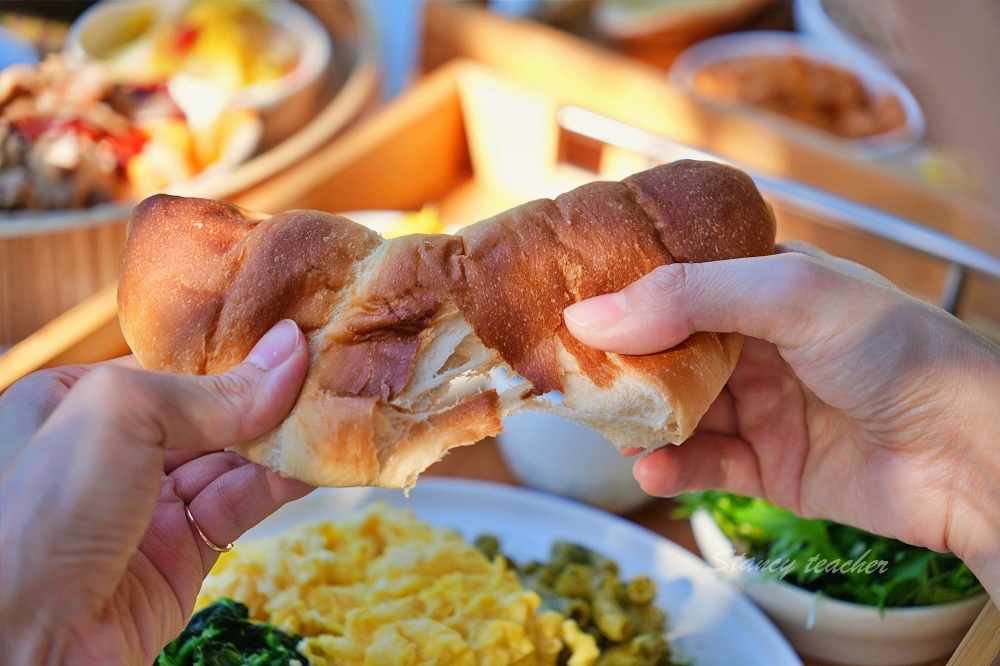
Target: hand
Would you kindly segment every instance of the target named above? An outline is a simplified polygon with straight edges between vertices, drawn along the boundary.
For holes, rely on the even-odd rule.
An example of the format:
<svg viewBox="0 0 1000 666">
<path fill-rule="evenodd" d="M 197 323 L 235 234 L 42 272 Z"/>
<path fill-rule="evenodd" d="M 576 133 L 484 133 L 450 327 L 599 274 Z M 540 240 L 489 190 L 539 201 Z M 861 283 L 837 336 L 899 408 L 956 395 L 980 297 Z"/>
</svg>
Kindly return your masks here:
<svg viewBox="0 0 1000 666">
<path fill-rule="evenodd" d="M 659 497 L 712 488 L 762 497 L 804 516 L 831 519 L 936 550 L 952 550 L 965 560 L 996 599 L 1000 592 L 1000 349 L 950 315 L 904 294 L 867 269 L 809 247 L 798 247 L 812 255 L 794 253 L 700 264 L 662 266 L 622 291 L 577 303 L 564 311 L 569 330 L 585 344 L 623 354 L 648 354 L 674 346 L 696 330 L 747 334 L 735 372 L 689 441 L 678 447 L 666 446 L 637 461 L 633 473 L 646 491 Z"/>
<path fill-rule="evenodd" d="M 198 535 L 185 516 L 186 504 L 206 535 L 214 544 L 226 545 L 283 504 L 308 492 L 309 486 L 282 478 L 223 449 L 267 432 L 290 410 L 306 373 L 308 358 L 304 336 L 292 322 L 281 322 L 260 340 L 245 362 L 223 375 L 199 377 L 141 371 L 131 358 L 87 366 L 73 366 L 34 374 L 12 386 L 0 399 L 0 437 L 5 451 L 23 448 L 0 478 L 0 624 L 4 631 L 0 663 L 69 662 L 95 664 L 152 663 L 161 648 L 184 628 L 203 580 L 218 556 Z"/>
</svg>

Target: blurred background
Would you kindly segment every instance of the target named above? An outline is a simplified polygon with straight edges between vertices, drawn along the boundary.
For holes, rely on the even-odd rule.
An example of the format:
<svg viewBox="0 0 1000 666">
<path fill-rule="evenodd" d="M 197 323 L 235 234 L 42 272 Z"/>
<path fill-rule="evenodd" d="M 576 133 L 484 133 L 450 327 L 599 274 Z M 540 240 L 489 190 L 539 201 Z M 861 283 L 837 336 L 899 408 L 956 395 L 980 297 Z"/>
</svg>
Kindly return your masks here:
<svg viewBox="0 0 1000 666">
<path fill-rule="evenodd" d="M 238 0 L 6 0 L 0 7 L 0 145 L 3 149 L 0 178 L 0 343 L 7 348 L 114 281 L 126 215 L 132 203 L 155 191 L 168 191 L 254 203 L 267 210 L 300 203 L 292 195 L 275 197 L 278 182 L 310 182 L 291 174 L 315 174 L 325 155 L 341 154 L 366 131 L 370 158 L 379 150 L 409 155 L 405 142 L 381 125 L 394 109 L 417 105 L 442 67 L 465 62 L 498 87 L 480 100 L 481 85 L 453 76 L 462 105 L 450 122 L 434 113 L 442 131 L 463 132 L 464 172 L 474 188 L 432 187 L 381 171 L 373 201 L 335 186 L 337 172 L 312 205 L 332 210 L 435 205 L 442 226 L 466 224 L 530 196 L 549 194 L 594 177 L 617 177 L 659 161 L 704 153 L 751 171 L 779 211 L 780 237 L 804 239 L 876 268 L 916 295 L 951 309 L 995 339 L 1000 333 L 996 279 L 1000 240 L 997 219 L 1000 147 L 991 114 L 1000 104 L 994 36 L 1000 25 L 997 2 L 966 0 L 958 12 L 935 0 L 506 0 L 454 2 L 410 0 L 317 0 L 262 2 Z M 407 130 L 435 142 L 433 124 Z"/>
<path fill-rule="evenodd" d="M 775 209 L 779 240 L 802 239 L 882 272 L 908 293 L 944 307 L 993 340 L 1000 341 L 1000 135 L 995 119 L 1000 103 L 1000 3 L 987 0 L 598 0 L 447 2 L 436 0 L 101 0 L 5 0 L 0 9 L 0 391 L 36 368 L 106 359 L 128 353 L 117 319 L 116 278 L 128 215 L 136 202 L 156 191 L 217 198 L 271 214 L 294 207 L 342 212 L 386 235 L 451 231 L 533 198 L 555 195 L 594 179 L 616 179 L 665 161 L 689 157 L 729 162 L 748 171 Z M 615 511 L 695 549 L 690 531 L 669 518 L 670 503 L 651 502 L 631 478 L 631 462 L 618 456 L 603 439 L 552 417 L 524 414 L 511 419 L 499 441 L 454 453 L 430 472 L 527 484 Z M 949 652 L 972 620 L 966 612 L 942 645 Z"/>
</svg>

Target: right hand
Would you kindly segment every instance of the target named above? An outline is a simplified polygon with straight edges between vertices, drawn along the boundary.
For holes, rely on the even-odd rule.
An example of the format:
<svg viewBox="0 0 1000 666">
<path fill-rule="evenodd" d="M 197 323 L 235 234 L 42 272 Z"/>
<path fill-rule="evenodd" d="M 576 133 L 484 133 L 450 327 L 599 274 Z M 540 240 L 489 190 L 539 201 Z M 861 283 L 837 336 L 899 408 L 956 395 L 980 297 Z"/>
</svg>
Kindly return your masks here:
<svg viewBox="0 0 1000 666">
<path fill-rule="evenodd" d="M 644 490 L 658 497 L 711 488 L 764 498 L 804 516 L 827 518 L 940 551 L 951 550 L 965 560 L 995 598 L 1000 598 L 1000 348 L 942 310 L 908 296 L 870 270 L 797 243 L 798 252 L 707 263 L 664 265 L 622 291 L 574 304 L 564 312 L 569 330 L 585 344 L 616 353 L 645 354 L 671 348 L 696 331 L 739 332 L 747 336 L 735 373 L 687 443 L 662 448 L 637 461 L 634 472 Z"/>
</svg>

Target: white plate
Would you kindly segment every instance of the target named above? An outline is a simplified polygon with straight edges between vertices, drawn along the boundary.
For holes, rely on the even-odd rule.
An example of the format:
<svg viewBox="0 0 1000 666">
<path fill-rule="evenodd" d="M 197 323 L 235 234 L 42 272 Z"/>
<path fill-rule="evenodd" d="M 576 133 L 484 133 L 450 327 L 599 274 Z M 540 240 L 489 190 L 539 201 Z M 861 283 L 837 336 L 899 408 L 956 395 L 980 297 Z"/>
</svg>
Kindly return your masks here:
<svg viewBox="0 0 1000 666">
<path fill-rule="evenodd" d="M 243 540 L 273 535 L 296 524 L 334 519 L 375 501 L 412 509 L 419 518 L 433 525 L 453 528 L 468 540 L 487 532 L 500 538 L 503 551 L 517 560 L 547 559 L 551 544 L 558 539 L 576 542 L 617 560 L 623 576 L 649 575 L 658 586 L 657 604 L 668 614 L 668 639 L 695 666 L 730 664 L 771 666 L 802 665 L 794 651 L 764 614 L 733 586 L 715 578 L 704 561 L 680 546 L 626 520 L 579 503 L 528 489 L 469 480 L 425 478 L 419 481 L 407 500 L 401 491 L 365 488 L 341 489 L 322 488 L 278 511 L 244 536 Z"/>
</svg>

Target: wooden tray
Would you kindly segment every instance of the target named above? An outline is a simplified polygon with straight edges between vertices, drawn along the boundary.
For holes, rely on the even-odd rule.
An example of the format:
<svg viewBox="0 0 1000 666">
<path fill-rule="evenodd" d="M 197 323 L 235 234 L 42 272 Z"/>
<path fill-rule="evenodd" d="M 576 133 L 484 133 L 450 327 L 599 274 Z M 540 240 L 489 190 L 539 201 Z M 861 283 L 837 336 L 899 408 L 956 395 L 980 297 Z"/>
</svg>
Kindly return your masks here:
<svg viewBox="0 0 1000 666">
<path fill-rule="evenodd" d="M 457 61 L 429 75 L 407 92 L 305 160 L 233 198 L 247 208 L 274 212 L 297 206 L 335 211 L 367 209 L 415 209 L 429 201 L 438 203 L 447 222 L 470 223 L 532 198 L 553 195 L 597 177 L 617 177 L 646 166 L 621 150 L 577 140 L 560 130 L 556 117 L 566 101 L 611 112 L 635 105 L 595 100 L 588 104 L 582 93 L 555 84 L 543 91 L 534 72 L 502 71 Z M 944 275 L 942 263 L 915 252 L 858 233 L 832 229 L 778 207 L 780 238 L 802 238 L 881 270 L 913 294 L 931 299 Z M 33 368 L 66 361 L 75 343 L 114 317 L 114 300 L 105 293 L 49 325 L 0 358 L 0 389 Z M 890 195 L 889 204 L 923 222 L 947 226 L 966 210 L 955 203 L 936 198 L 909 183 L 793 145 L 789 150 L 843 172 L 845 187 L 865 176 L 881 178 Z M 972 279 L 961 312 L 970 323 L 995 336 L 1000 327 L 1000 298 L 998 285 Z M 666 127 L 661 111 L 631 112 L 640 125 Z M 643 75 L 632 62 L 622 65 L 622 81 Z M 918 212 L 907 203 L 910 196 L 919 197 L 925 208 Z M 932 210 L 949 211 L 953 217 L 938 218 Z M 665 98 L 673 94 L 667 89 L 661 92 Z M 111 351 L 122 353 L 121 344 Z"/>
<path fill-rule="evenodd" d="M 923 224 L 1000 256 L 1000 234 L 996 230 L 995 217 L 970 195 L 939 190 L 872 163 L 859 162 L 823 142 L 787 135 L 770 123 L 701 103 L 667 81 L 662 71 L 539 23 L 506 18 L 465 3 L 431 2 L 426 6 L 423 64 L 428 71 L 453 58 L 471 59 L 487 65 L 522 88 L 545 94 L 559 104 L 583 107 L 668 139 L 714 153 L 746 168 L 799 181 Z M 868 235 L 820 223 L 792 209 L 780 209 L 779 213 L 779 240 L 795 238 L 816 244 L 831 252 L 874 268 L 910 293 L 934 303 L 948 271 L 947 263 Z M 957 315 L 995 340 L 1000 340 L 1000 283 L 977 274 L 969 274 Z M 632 169 L 643 168 L 633 160 Z"/>
<path fill-rule="evenodd" d="M 39 213 L 31 231 L 24 232 L 0 221 L 0 349 L 23 339 L 56 316 L 94 293 L 117 277 L 118 260 L 125 241 L 125 225 L 130 208 L 123 205 L 111 205 L 77 213 L 62 212 Z M 380 90 L 380 73 L 374 27 L 361 2 L 324 2 L 317 0 L 304 0 L 303 4 L 313 11 L 330 32 L 333 40 L 333 54 L 317 99 L 320 105 L 311 120 L 282 141 L 260 153 L 197 195 L 215 198 L 231 198 L 300 161 L 340 131 L 372 105 Z"/>
</svg>

